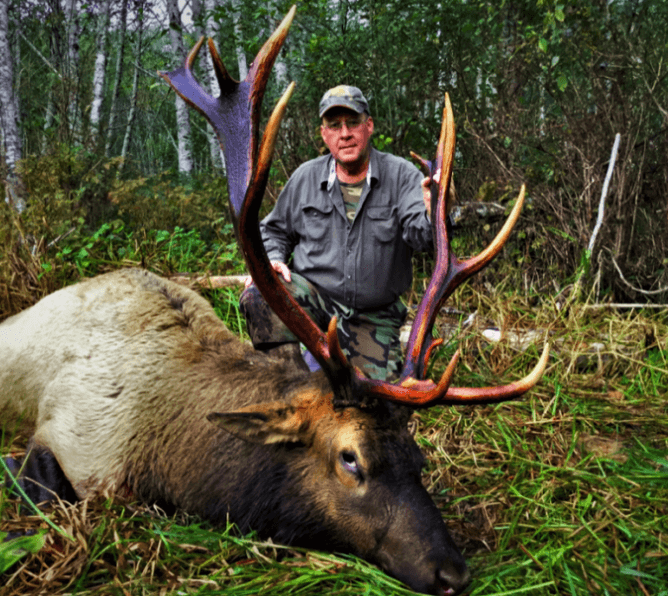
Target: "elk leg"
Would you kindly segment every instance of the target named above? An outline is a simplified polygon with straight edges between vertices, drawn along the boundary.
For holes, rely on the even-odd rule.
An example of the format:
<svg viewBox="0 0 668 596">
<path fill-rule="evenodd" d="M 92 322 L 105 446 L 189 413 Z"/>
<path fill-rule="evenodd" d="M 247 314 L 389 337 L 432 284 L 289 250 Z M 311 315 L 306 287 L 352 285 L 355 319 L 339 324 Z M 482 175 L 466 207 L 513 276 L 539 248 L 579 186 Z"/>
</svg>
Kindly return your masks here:
<svg viewBox="0 0 668 596">
<path fill-rule="evenodd" d="M 51 501 L 57 498 L 73 503 L 78 500 L 74 489 L 50 449 L 37 445 L 31 440 L 28 446 L 27 454 L 23 460 L 16 458 L 7 458 L 5 462 L 8 468 L 20 486 L 31 501 L 36 504 Z M 4 483 L 16 494 L 20 496 L 13 486 L 11 479 L 7 478 Z"/>
</svg>

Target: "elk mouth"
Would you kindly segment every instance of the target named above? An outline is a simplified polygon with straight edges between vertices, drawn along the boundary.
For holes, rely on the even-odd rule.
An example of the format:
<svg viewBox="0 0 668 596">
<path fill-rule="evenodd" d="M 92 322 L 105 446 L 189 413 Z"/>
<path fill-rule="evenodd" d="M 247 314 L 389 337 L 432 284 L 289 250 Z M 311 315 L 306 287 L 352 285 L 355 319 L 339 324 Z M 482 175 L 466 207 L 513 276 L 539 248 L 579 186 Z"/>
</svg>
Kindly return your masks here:
<svg viewBox="0 0 668 596">
<path fill-rule="evenodd" d="M 440 596 L 454 596 L 461 593 L 466 586 L 470 583 L 470 572 L 467 567 L 463 573 L 452 572 L 441 568 L 437 573 L 437 585 L 440 590 L 436 592 Z"/>
<path fill-rule="evenodd" d="M 379 565 L 385 572 L 404 583 L 416 592 L 441 596 L 455 596 L 462 593 L 469 584 L 471 579 L 471 574 L 462 556 L 458 560 L 450 558 L 438 560 L 424 561 L 422 565 L 407 567 L 383 564 Z"/>
<path fill-rule="evenodd" d="M 469 585 L 471 576 L 469 570 L 465 567 L 463 571 L 458 571 L 454 569 L 441 568 L 436 571 L 432 582 L 427 583 L 411 581 L 411 578 L 403 578 L 392 572 L 386 569 L 387 574 L 393 575 L 405 583 L 412 589 L 420 593 L 431 594 L 438 596 L 455 596 L 462 593 L 465 588 Z"/>
</svg>

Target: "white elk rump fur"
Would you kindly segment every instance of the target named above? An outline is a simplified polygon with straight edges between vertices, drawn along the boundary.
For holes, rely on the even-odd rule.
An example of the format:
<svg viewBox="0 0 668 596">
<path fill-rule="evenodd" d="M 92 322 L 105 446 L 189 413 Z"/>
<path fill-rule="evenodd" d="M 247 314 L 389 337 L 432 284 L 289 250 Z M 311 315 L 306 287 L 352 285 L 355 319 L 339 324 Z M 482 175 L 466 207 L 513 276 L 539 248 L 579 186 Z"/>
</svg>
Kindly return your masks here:
<svg viewBox="0 0 668 596">
<path fill-rule="evenodd" d="M 180 382 L 173 369 L 176 362 L 194 363 L 198 357 L 196 346 L 206 342 L 225 342 L 231 358 L 244 358 L 251 349 L 238 341 L 217 317 L 208 302 L 194 292 L 143 270 L 125 269 L 90 279 L 51 294 L 32 307 L 10 318 L 0 326 L 0 387 L 0 416 L 3 421 L 12 422 L 22 416 L 22 426 L 33 432 L 36 445 L 45 446 L 51 450 L 80 498 L 104 490 L 117 491 L 124 482 L 128 457 L 134 446 L 140 450 L 138 429 L 145 435 L 163 432 L 163 428 L 151 428 L 152 421 L 174 419 L 189 400 L 181 399 L 158 403 L 153 396 L 166 395 L 181 397 L 194 390 L 198 379 L 189 378 L 181 390 L 173 385 Z M 201 412 L 202 425 L 214 429 L 204 418 L 210 410 Z M 168 417 L 159 415 L 166 409 L 174 409 Z M 194 415 L 187 423 L 197 424 Z"/>
</svg>

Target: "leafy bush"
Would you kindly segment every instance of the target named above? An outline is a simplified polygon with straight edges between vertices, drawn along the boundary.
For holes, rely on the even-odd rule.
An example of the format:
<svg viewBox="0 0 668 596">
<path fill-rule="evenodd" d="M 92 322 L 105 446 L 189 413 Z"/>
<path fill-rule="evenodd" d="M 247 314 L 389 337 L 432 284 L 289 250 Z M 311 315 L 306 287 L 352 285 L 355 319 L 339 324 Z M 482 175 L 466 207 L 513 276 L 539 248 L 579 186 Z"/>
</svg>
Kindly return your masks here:
<svg viewBox="0 0 668 596">
<path fill-rule="evenodd" d="M 110 191 L 109 197 L 111 202 L 118 209 L 118 213 L 132 229 L 151 229 L 172 230 L 178 226 L 188 229 L 197 229 L 205 236 L 214 235 L 216 226 L 222 226 L 227 220 L 228 206 L 226 180 L 222 178 L 207 180 L 202 183 L 195 182 L 191 187 L 180 185 L 171 174 L 164 173 L 156 176 L 139 178 L 131 180 L 118 181 Z"/>
<path fill-rule="evenodd" d="M 232 226 L 227 217 L 225 181 L 217 180 L 201 182 L 194 181 L 188 189 L 166 174 L 133 180 L 120 180 L 117 175 L 119 159 L 103 160 L 85 152 L 61 146 L 55 151 L 40 158 L 30 157 L 20 162 L 19 168 L 30 198 L 27 209 L 19 216 L 3 202 L 0 206 L 0 316 L 5 317 L 29 306 L 47 294 L 78 279 L 125 266 L 143 266 L 164 274 L 183 271 L 237 272 L 243 268 L 243 260 L 238 254 Z"/>
</svg>

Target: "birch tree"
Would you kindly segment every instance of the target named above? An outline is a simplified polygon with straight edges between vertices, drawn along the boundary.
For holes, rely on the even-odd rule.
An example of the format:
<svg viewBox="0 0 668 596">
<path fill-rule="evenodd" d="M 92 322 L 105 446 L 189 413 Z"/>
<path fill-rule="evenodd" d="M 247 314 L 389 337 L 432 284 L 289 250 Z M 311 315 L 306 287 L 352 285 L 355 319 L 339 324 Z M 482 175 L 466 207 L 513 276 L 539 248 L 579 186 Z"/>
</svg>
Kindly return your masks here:
<svg viewBox="0 0 668 596">
<path fill-rule="evenodd" d="M 231 0 L 235 41 L 235 45 L 239 74 L 239 80 L 244 80 L 248 74 L 248 70 L 246 58 L 242 43 L 243 37 L 241 26 L 241 0 Z"/>
<path fill-rule="evenodd" d="M 55 74 L 52 84 L 49 85 L 44 119 L 42 146 L 42 151 L 46 153 L 50 137 L 56 121 L 56 115 L 58 111 L 58 100 L 59 94 L 58 90 L 64 86 L 62 69 L 64 60 L 62 49 L 62 22 L 64 18 L 59 0 L 47 0 L 50 14 L 46 21 L 46 25 L 48 33 L 50 53 L 49 57 L 43 57 L 44 62 L 49 65 Z M 38 49 L 28 41 L 33 50 L 39 53 Z"/>
<path fill-rule="evenodd" d="M 221 169 L 224 176 L 226 173 L 226 168 L 224 156 L 216 136 L 211 125 L 207 123 L 207 135 L 212 165 L 215 169 Z M 205 36 L 216 41 L 219 35 L 219 25 L 215 17 L 215 12 L 218 4 L 216 0 L 205 0 Z M 210 91 L 212 96 L 216 97 L 220 95 L 220 88 L 216 77 L 212 58 L 210 52 L 206 51 L 206 68 Z"/>
<path fill-rule="evenodd" d="M 20 110 L 20 98 L 18 90 L 21 86 L 21 80 L 22 70 L 20 66 L 21 64 L 21 54 L 20 31 L 21 27 L 20 22 L 20 15 L 17 15 L 17 19 L 13 20 L 14 26 L 14 30 L 13 35 L 9 36 L 12 47 L 12 52 L 11 56 L 13 63 L 18 67 L 13 71 L 14 80 L 14 84 L 13 88 L 17 90 L 14 94 L 15 111 L 20 121 L 21 108 Z"/>
<path fill-rule="evenodd" d="M 190 148 L 190 122 L 188 108 L 183 99 L 175 93 L 176 120 L 177 130 L 179 173 L 190 175 L 192 171 L 192 160 Z M 178 0 L 168 0 L 167 4 L 169 19 L 170 37 L 172 49 L 175 60 L 175 64 L 180 64 L 185 59 L 186 53 L 182 36 L 182 25 L 181 14 L 178 5 Z"/>
<path fill-rule="evenodd" d="M 13 70 L 12 51 L 9 39 L 9 23 L 8 4 L 7 0 L 1 0 L 0 5 L 0 54 L 3 58 L 0 62 L 0 124 L 2 125 L 4 154 L 7 173 L 5 188 L 6 193 L 5 200 L 20 213 L 26 207 L 20 180 L 16 172 L 16 163 L 21 158 L 22 146 L 19 131 L 17 105 L 13 82 Z"/>
<path fill-rule="evenodd" d="M 94 141 L 96 142 L 99 136 L 99 131 L 101 115 L 101 111 L 104 95 L 108 50 L 107 46 L 110 21 L 111 4 L 111 0 L 105 0 L 103 4 L 103 12 L 99 20 L 98 37 L 98 44 L 93 79 L 93 97 L 90 114 L 90 125 Z"/>
<path fill-rule="evenodd" d="M 79 103 L 79 48 L 81 29 L 79 15 L 80 7 L 77 7 L 77 0 L 66 0 L 65 5 L 65 13 L 67 32 L 67 52 L 66 69 L 68 84 L 66 89 L 68 106 L 68 118 L 70 131 L 77 139 L 81 133 Z"/>
<path fill-rule="evenodd" d="M 109 123 L 107 129 L 107 133 L 105 147 L 105 155 L 109 157 L 114 135 L 118 100 L 120 93 L 121 84 L 123 72 L 126 37 L 128 0 L 122 0 L 120 16 L 119 17 L 119 42 L 116 65 L 116 70 L 109 114 Z"/>
<path fill-rule="evenodd" d="M 124 164 L 128 154 L 128 150 L 132 137 L 132 129 L 136 117 L 137 107 L 137 101 L 139 85 L 139 76 L 141 68 L 141 63 L 143 47 L 144 8 L 144 4 L 143 0 L 139 0 L 135 6 L 137 17 L 137 24 L 135 50 L 135 65 L 133 77 L 133 83 L 130 104 L 121 154 Z"/>
</svg>

